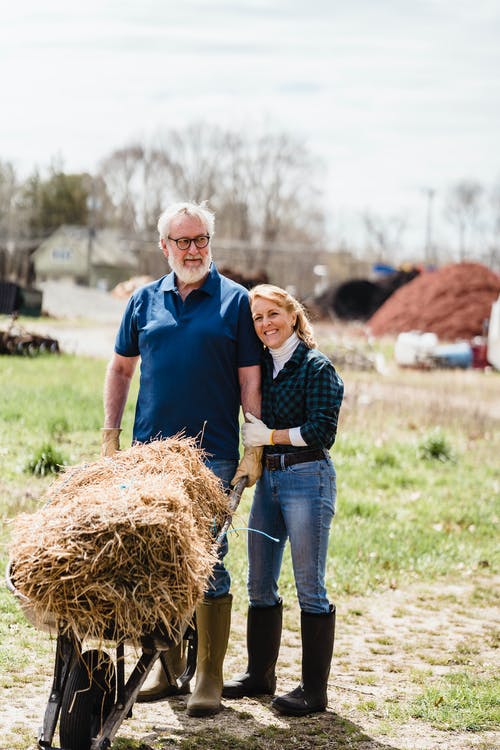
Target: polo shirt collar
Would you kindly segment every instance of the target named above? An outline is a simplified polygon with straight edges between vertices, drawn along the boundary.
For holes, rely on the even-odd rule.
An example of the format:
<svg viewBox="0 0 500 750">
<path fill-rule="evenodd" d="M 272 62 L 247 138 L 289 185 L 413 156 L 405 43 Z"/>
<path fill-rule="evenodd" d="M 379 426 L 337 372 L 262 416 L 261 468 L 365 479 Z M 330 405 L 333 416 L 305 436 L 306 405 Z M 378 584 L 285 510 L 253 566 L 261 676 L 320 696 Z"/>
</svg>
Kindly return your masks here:
<svg viewBox="0 0 500 750">
<path fill-rule="evenodd" d="M 203 284 L 198 290 L 203 292 L 210 296 L 214 296 L 221 277 L 213 261 L 212 261 L 210 266 L 208 275 Z M 171 291 L 177 291 L 176 279 L 175 278 L 175 273 L 172 271 L 164 277 L 160 285 L 160 290 L 164 292 Z"/>
</svg>

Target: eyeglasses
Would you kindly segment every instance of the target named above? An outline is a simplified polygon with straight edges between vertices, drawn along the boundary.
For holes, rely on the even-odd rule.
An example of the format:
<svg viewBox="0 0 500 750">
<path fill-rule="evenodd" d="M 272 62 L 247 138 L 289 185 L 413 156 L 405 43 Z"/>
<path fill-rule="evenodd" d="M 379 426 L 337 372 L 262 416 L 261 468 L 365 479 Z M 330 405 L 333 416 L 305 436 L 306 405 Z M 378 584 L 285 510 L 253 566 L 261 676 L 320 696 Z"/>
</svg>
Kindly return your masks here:
<svg viewBox="0 0 500 750">
<path fill-rule="evenodd" d="M 196 248 L 201 249 L 205 248 L 208 244 L 210 239 L 210 235 L 200 235 L 194 238 L 190 238 L 182 237 L 176 239 L 168 235 L 168 239 L 174 242 L 179 250 L 183 251 L 187 251 L 190 247 L 192 242 L 195 244 Z"/>
</svg>

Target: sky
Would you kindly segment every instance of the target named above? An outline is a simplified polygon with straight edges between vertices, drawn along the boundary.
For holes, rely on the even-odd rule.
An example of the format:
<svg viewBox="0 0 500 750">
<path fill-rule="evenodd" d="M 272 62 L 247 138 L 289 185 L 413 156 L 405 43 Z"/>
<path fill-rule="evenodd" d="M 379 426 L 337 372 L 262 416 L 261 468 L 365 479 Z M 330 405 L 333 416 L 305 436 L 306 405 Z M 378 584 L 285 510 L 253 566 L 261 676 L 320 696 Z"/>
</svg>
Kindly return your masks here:
<svg viewBox="0 0 500 750">
<path fill-rule="evenodd" d="M 442 213 L 447 189 L 462 179 L 476 179 L 488 189 L 500 180 L 500 3 L 496 0 L 222 0 L 86 0 L 82 4 L 59 0 L 3 0 L 0 30 L 0 71 L 2 111 L 0 118 L 0 160 L 12 162 L 21 174 L 48 167 L 54 158 L 61 159 L 66 171 L 95 171 L 102 157 L 136 139 L 148 140 L 163 129 L 180 128 L 199 121 L 246 132 L 287 132 L 300 139 L 324 166 L 324 202 L 333 241 L 351 240 L 360 230 L 360 217 L 367 212 L 384 218 L 403 217 L 408 224 L 409 243 L 419 248 L 425 241 L 427 211 L 430 205 L 435 242 L 446 229 Z M 436 191 L 429 205 L 428 190 Z"/>
</svg>

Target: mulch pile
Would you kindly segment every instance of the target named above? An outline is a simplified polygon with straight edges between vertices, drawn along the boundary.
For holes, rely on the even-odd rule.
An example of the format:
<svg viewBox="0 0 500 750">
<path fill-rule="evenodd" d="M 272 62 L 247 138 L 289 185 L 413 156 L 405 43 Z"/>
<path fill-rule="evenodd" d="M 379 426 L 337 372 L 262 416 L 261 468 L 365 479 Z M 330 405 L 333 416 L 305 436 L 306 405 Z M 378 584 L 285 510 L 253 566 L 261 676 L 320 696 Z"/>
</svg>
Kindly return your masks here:
<svg viewBox="0 0 500 750">
<path fill-rule="evenodd" d="M 481 264 L 465 262 L 445 266 L 435 271 L 425 271 L 413 280 L 399 289 L 383 304 L 367 322 L 368 327 L 373 335 L 378 336 L 412 331 L 433 332 L 442 340 L 453 341 L 460 339 L 469 339 L 484 332 L 483 324 L 490 316 L 492 303 L 497 299 L 500 293 L 500 276 Z"/>
<path fill-rule="evenodd" d="M 124 636 L 130 641 L 138 643 L 143 635 L 160 631 L 176 639 L 202 597 L 217 557 L 214 524 L 221 526 L 229 505 L 220 480 L 203 464 L 203 454 L 191 439 L 177 437 L 132 447 L 113 456 L 68 470 L 50 487 L 44 507 L 32 514 L 22 514 L 15 519 L 11 547 L 12 581 L 19 593 L 29 600 L 33 622 L 41 624 L 58 620 L 63 631 L 72 630 L 81 638 L 94 638 L 100 641 Z"/>
</svg>

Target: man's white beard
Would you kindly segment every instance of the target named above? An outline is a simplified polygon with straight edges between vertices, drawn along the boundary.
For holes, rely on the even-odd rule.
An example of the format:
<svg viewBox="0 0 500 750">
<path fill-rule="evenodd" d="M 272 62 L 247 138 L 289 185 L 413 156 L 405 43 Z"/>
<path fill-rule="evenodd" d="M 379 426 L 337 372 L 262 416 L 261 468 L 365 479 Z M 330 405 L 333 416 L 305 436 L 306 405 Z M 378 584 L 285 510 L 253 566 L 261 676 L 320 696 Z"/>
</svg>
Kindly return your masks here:
<svg viewBox="0 0 500 750">
<path fill-rule="evenodd" d="M 175 274 L 178 280 L 185 284 L 194 284 L 204 279 L 208 274 L 212 258 L 211 252 L 209 251 L 203 260 L 202 265 L 196 268 L 190 268 L 183 265 L 172 256 L 169 255 L 168 260 L 171 269 Z"/>
</svg>

